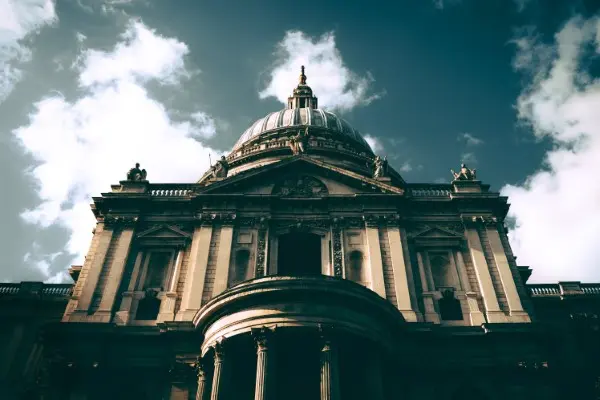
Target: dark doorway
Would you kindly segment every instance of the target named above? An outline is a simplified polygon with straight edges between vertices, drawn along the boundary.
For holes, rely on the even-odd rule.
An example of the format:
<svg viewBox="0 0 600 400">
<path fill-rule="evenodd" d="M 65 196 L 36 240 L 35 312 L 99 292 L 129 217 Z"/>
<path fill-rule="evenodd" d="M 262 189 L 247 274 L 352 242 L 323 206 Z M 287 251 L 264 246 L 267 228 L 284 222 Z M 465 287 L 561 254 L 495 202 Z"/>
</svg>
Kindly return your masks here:
<svg viewBox="0 0 600 400">
<path fill-rule="evenodd" d="M 278 263 L 277 270 L 279 275 L 297 276 L 300 275 L 317 275 L 321 274 L 321 237 L 315 234 L 298 232 L 295 232 L 279 236 L 278 253 Z"/>
</svg>

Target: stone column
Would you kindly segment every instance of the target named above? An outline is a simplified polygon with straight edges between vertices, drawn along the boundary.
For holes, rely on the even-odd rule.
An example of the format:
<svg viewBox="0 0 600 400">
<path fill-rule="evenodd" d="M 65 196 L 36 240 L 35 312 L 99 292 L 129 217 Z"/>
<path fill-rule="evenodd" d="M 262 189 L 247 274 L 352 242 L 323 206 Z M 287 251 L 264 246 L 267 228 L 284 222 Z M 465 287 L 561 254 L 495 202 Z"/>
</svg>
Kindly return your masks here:
<svg viewBox="0 0 600 400">
<path fill-rule="evenodd" d="M 388 236 L 390 251 L 393 272 L 396 295 L 399 309 L 407 322 L 417 322 L 418 318 L 411 302 L 411 288 L 409 284 L 409 270 L 404 255 L 403 246 L 399 228 L 396 226 L 388 226 Z"/>
<path fill-rule="evenodd" d="M 212 224 L 206 224 L 195 228 L 192 241 L 190 257 L 188 263 L 187 273 L 185 277 L 185 282 L 180 309 L 175 320 L 180 321 L 192 320 L 196 313 L 201 308 L 201 302 L 205 281 L 212 234 Z"/>
<path fill-rule="evenodd" d="M 266 400 L 272 398 L 269 366 L 269 342 L 271 334 L 271 331 L 263 327 L 259 329 L 253 329 L 252 334 L 254 338 L 256 346 L 257 356 L 256 378 L 255 391 L 255 400 Z"/>
<path fill-rule="evenodd" d="M 173 321 L 175 316 L 175 306 L 177 295 L 176 290 L 182 263 L 184 253 L 184 249 L 180 248 L 177 253 L 171 276 L 168 282 L 169 284 L 162 300 L 159 313 L 157 317 L 157 322 Z"/>
<path fill-rule="evenodd" d="M 485 308 L 488 321 L 492 323 L 502 323 L 507 322 L 506 316 L 500 309 L 497 296 L 493 285 L 488 265 L 484 255 L 482 244 L 478 232 L 474 223 L 470 221 L 466 223 L 466 237 L 473 262 Z"/>
<path fill-rule="evenodd" d="M 85 275 L 85 277 L 81 276 L 79 277 L 85 279 L 81 293 L 74 314 L 81 314 L 86 316 L 91 303 L 92 298 L 97 285 L 112 238 L 113 234 L 113 229 L 110 227 L 104 226 L 104 223 L 98 223 L 95 235 L 98 235 L 97 246 L 91 258 L 87 271 L 85 271 L 85 265 L 80 275 Z"/>
<path fill-rule="evenodd" d="M 386 295 L 384 280 L 382 256 L 379 240 L 379 230 L 376 218 L 371 216 L 366 216 L 365 219 L 366 224 L 365 225 L 369 256 L 371 277 L 371 289 L 385 299 Z"/>
<path fill-rule="evenodd" d="M 505 293 L 509 309 L 511 322 L 530 322 L 529 315 L 524 311 L 508 261 L 505 250 L 502 244 L 497 227 L 497 223 L 486 226 L 488 239 L 500 277 L 501 283 Z"/>
<path fill-rule="evenodd" d="M 100 305 L 93 318 L 95 322 L 110 322 L 117 292 L 120 286 L 131 245 L 134 233 L 134 226 L 124 226 L 119 236 L 109 269 L 109 274 L 107 278 L 106 285 L 103 291 Z"/>
<path fill-rule="evenodd" d="M 429 290 L 429 280 L 425 265 L 423 259 L 422 251 L 417 252 L 417 259 L 419 270 L 421 282 L 422 290 L 422 295 L 425 311 L 424 317 L 426 322 L 430 322 L 438 324 L 440 323 L 440 318 L 435 308 L 434 297 L 434 292 Z"/>
<path fill-rule="evenodd" d="M 320 393 L 321 393 L 320 400 L 340 400 L 339 370 L 337 349 L 333 341 L 330 332 L 321 330 L 321 352 L 320 356 L 321 362 Z"/>
<path fill-rule="evenodd" d="M 195 400 L 205 400 L 208 392 L 207 387 L 207 378 L 206 369 L 202 357 L 198 357 L 196 360 L 197 384 L 197 388 Z"/>
<path fill-rule="evenodd" d="M 477 299 L 477 293 L 472 290 L 466 270 L 466 266 L 464 260 L 461 249 L 457 249 L 456 253 L 457 267 L 463 288 L 466 296 L 469 309 L 470 319 L 471 326 L 479 326 L 486 322 L 483 314 L 479 308 L 479 305 Z"/>
<path fill-rule="evenodd" d="M 226 393 L 227 387 L 226 382 L 224 378 L 224 359 L 225 355 L 222 342 L 216 342 L 213 348 L 214 352 L 214 368 L 212 384 L 212 388 L 210 400 L 221 400 L 226 398 Z"/>
</svg>

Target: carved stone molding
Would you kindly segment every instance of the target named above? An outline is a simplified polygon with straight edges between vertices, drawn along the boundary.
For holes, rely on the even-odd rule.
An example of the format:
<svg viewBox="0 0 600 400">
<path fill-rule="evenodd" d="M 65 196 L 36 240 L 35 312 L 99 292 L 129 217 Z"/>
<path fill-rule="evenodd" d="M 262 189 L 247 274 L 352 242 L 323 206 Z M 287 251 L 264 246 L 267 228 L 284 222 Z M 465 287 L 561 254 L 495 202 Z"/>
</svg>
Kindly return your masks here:
<svg viewBox="0 0 600 400">
<path fill-rule="evenodd" d="M 364 223 L 365 221 L 366 226 L 370 227 L 387 226 L 399 226 L 401 219 L 399 215 L 395 214 L 365 214 L 363 217 Z"/>
<path fill-rule="evenodd" d="M 220 341 L 215 342 L 212 347 L 214 352 L 214 357 L 215 363 L 224 361 L 225 355 L 226 355 L 225 346 L 222 340 L 218 340 Z"/>
<path fill-rule="evenodd" d="M 273 221 L 273 227 L 278 230 L 281 229 L 297 230 L 302 231 L 309 231 L 313 229 L 328 230 L 333 222 L 329 219 L 307 219 L 297 218 L 293 220 L 288 219 L 284 220 L 277 220 Z"/>
<path fill-rule="evenodd" d="M 259 230 L 258 235 L 257 249 L 256 264 L 256 277 L 261 277 L 265 275 L 266 248 L 267 234 L 267 230 L 266 226 L 262 226 Z"/>
<path fill-rule="evenodd" d="M 236 217 L 236 225 L 242 227 L 256 227 L 260 228 L 268 226 L 270 218 L 269 216 L 261 216 L 257 217 Z"/>
<path fill-rule="evenodd" d="M 120 228 L 135 227 L 139 219 L 137 216 L 128 216 L 108 215 L 103 218 L 104 225 L 108 227 L 115 228 Z"/>
<path fill-rule="evenodd" d="M 202 225 L 209 225 L 215 223 L 219 223 L 223 225 L 234 225 L 237 217 L 235 213 L 226 212 L 220 213 L 216 212 L 214 213 L 204 212 L 196 215 L 196 219 L 199 220 Z"/>
<path fill-rule="evenodd" d="M 463 225 L 472 227 L 477 226 L 496 227 L 498 223 L 498 218 L 494 216 L 486 215 L 471 215 L 467 216 L 462 216 Z"/>
<path fill-rule="evenodd" d="M 342 249 L 341 230 L 339 224 L 335 223 L 332 230 L 333 242 L 333 262 L 334 276 L 339 277 L 343 277 L 343 258 Z"/>
<path fill-rule="evenodd" d="M 272 193 L 273 195 L 277 195 L 283 197 L 318 197 L 329 194 L 328 193 L 327 187 L 319 180 L 311 176 L 305 175 L 294 176 L 285 178 L 274 186 Z"/>
</svg>

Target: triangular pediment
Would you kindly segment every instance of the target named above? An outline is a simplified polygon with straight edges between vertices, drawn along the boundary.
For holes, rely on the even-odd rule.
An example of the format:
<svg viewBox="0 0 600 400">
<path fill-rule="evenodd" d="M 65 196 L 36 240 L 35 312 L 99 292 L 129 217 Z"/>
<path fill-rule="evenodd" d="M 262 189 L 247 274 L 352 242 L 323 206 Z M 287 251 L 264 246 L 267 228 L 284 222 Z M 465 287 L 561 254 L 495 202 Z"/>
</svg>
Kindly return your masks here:
<svg viewBox="0 0 600 400">
<path fill-rule="evenodd" d="M 432 227 L 426 227 L 422 230 L 414 234 L 413 237 L 418 238 L 450 238 L 448 237 L 456 238 L 460 238 L 463 236 L 458 233 L 448 229 L 441 227 L 436 226 Z"/>
<path fill-rule="evenodd" d="M 254 194 L 284 196 L 290 196 L 297 195 L 301 197 L 311 193 L 318 197 L 341 194 L 341 195 L 386 193 L 391 194 L 404 194 L 404 189 L 387 182 L 383 182 L 331 164 L 305 156 L 295 156 L 288 159 L 237 174 L 220 181 L 214 182 L 201 189 L 198 194 Z M 321 183 L 325 188 L 321 188 Z"/>
<path fill-rule="evenodd" d="M 142 232 L 137 235 L 138 239 L 187 239 L 191 238 L 191 235 L 185 232 L 174 226 L 166 225 L 167 224 L 153 227 Z"/>
</svg>

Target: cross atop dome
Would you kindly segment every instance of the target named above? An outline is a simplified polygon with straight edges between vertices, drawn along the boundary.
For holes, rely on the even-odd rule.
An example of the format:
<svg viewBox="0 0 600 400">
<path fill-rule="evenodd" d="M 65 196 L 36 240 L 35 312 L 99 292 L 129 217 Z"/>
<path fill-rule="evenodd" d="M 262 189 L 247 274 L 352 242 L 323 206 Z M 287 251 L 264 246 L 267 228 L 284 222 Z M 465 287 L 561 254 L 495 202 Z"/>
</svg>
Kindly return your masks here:
<svg viewBox="0 0 600 400">
<path fill-rule="evenodd" d="M 305 67 L 301 65 L 301 73 L 299 79 L 299 83 L 297 87 L 293 90 L 292 96 L 288 98 L 288 109 L 305 108 L 309 108 L 314 109 L 318 108 L 318 101 L 317 97 L 313 96 L 312 90 L 306 83 L 307 78 L 305 74 Z"/>
</svg>

